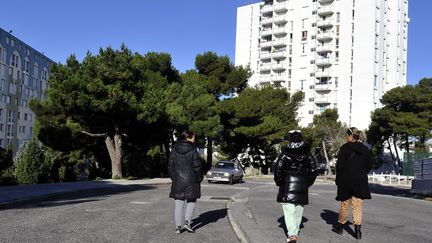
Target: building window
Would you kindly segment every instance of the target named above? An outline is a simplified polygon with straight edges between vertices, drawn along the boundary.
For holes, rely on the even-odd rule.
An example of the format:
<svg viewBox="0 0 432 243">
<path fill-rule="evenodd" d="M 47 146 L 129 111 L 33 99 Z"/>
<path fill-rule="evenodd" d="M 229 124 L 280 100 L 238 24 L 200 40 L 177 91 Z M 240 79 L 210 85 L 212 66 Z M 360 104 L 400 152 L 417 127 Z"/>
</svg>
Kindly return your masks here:
<svg viewBox="0 0 432 243">
<path fill-rule="evenodd" d="M 312 10 L 312 15 L 316 15 L 317 13 L 317 11 L 315 9 L 313 12 Z"/>
<path fill-rule="evenodd" d="M 302 32 L 302 41 L 303 41 L 307 40 L 307 30 L 303 31 Z"/>
</svg>

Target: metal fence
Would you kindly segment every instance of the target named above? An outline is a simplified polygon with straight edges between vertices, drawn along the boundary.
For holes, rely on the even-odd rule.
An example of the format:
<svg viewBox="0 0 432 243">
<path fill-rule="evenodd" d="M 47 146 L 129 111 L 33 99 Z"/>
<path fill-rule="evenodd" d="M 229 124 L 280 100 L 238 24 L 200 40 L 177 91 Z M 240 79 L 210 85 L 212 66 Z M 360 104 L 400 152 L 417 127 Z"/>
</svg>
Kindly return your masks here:
<svg viewBox="0 0 432 243">
<path fill-rule="evenodd" d="M 428 158 L 432 156 L 432 153 L 404 153 L 404 160 L 402 166 L 403 175 L 410 175 L 410 176 L 414 175 L 414 162 L 420 160 L 422 160 Z"/>
<path fill-rule="evenodd" d="M 418 160 L 414 162 L 414 175 L 416 180 L 432 180 L 432 158 L 428 158 L 426 159 Z"/>
<path fill-rule="evenodd" d="M 373 173 L 368 175 L 368 179 L 372 181 L 373 182 L 377 182 L 383 184 L 396 184 L 400 185 L 401 184 L 405 184 L 409 185 L 414 178 L 414 176 L 410 176 L 397 174 L 390 174 L 378 173 L 373 172 Z"/>
</svg>

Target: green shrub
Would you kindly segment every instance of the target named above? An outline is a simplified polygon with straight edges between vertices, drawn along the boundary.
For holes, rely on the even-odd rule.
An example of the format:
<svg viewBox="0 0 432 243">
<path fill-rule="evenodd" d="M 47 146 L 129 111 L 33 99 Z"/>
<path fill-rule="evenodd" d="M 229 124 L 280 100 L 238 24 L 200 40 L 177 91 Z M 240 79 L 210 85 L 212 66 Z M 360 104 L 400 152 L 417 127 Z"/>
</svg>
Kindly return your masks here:
<svg viewBox="0 0 432 243">
<path fill-rule="evenodd" d="M 0 147 L 0 185 L 12 185 L 16 184 L 16 180 L 14 171 L 15 169 L 13 163 L 12 155 L 12 151 L 10 148 L 6 149 L 4 149 Z"/>
<path fill-rule="evenodd" d="M 44 152 L 42 148 L 34 138 L 24 146 L 22 153 L 18 155 L 16 165 L 16 174 L 17 182 L 21 184 L 34 184 L 39 183 L 48 182 L 48 178 L 49 174 L 48 169 L 45 163 L 45 157 Z"/>
</svg>

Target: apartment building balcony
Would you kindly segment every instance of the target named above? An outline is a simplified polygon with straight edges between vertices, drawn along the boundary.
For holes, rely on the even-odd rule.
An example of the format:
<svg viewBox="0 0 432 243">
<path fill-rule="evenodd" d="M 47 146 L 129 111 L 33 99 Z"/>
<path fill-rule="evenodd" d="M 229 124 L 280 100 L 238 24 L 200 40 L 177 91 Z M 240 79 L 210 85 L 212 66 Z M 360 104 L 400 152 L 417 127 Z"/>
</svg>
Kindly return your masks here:
<svg viewBox="0 0 432 243">
<path fill-rule="evenodd" d="M 334 76 L 332 71 L 328 69 L 326 69 L 323 71 L 320 70 L 315 72 L 315 77 L 318 78 L 330 78 Z"/>
<path fill-rule="evenodd" d="M 322 6 L 318 7 L 317 14 L 320 16 L 328 16 L 333 14 L 334 13 L 333 6 L 334 5 L 329 5 L 325 6 Z"/>
<path fill-rule="evenodd" d="M 326 92 L 331 91 L 333 86 L 331 85 L 333 84 L 325 83 L 319 83 L 315 84 L 315 91 L 318 92 Z"/>
<path fill-rule="evenodd" d="M 286 51 L 288 50 L 280 50 L 278 51 L 274 51 L 272 54 L 272 58 L 277 58 L 275 59 L 280 58 L 287 57 L 288 52 Z"/>
<path fill-rule="evenodd" d="M 262 17 L 261 22 L 262 25 L 271 24 L 273 22 L 273 18 L 271 17 L 265 17 L 267 18 L 263 18 Z"/>
<path fill-rule="evenodd" d="M 271 82 L 272 78 L 272 76 L 270 75 L 260 75 L 259 80 L 261 82 Z"/>
<path fill-rule="evenodd" d="M 274 39 L 272 43 L 273 46 L 276 47 L 280 47 L 288 45 L 286 44 L 288 41 L 288 39 L 287 38 L 281 38 L 277 39 Z"/>
<path fill-rule="evenodd" d="M 260 71 L 270 71 L 271 67 L 271 63 L 262 63 L 260 66 Z"/>
<path fill-rule="evenodd" d="M 315 64 L 319 67 L 323 67 L 332 65 L 331 60 L 330 62 L 330 58 L 320 58 L 315 60 Z"/>
<path fill-rule="evenodd" d="M 317 27 L 324 28 L 332 27 L 333 25 L 333 18 L 327 18 L 323 19 L 319 19 L 317 22 Z"/>
<path fill-rule="evenodd" d="M 265 36 L 272 35 L 272 33 L 273 33 L 271 28 L 267 29 L 262 29 L 260 33 L 261 36 Z"/>
<path fill-rule="evenodd" d="M 335 0 L 318 0 L 319 3 L 330 3 L 334 1 Z"/>
<path fill-rule="evenodd" d="M 287 31 L 285 27 L 281 27 L 277 28 L 274 28 L 272 33 L 275 35 L 283 34 L 287 34 Z"/>
<path fill-rule="evenodd" d="M 286 68 L 287 63 L 285 62 L 279 62 L 281 63 L 276 63 L 272 64 L 271 69 L 275 71 L 285 70 Z"/>
<path fill-rule="evenodd" d="M 262 60 L 266 59 L 270 59 L 272 56 L 273 55 L 269 52 L 261 52 L 260 55 L 260 59 Z"/>
<path fill-rule="evenodd" d="M 264 48 L 267 47 L 271 47 L 272 45 L 272 41 L 270 40 L 268 41 L 261 41 L 260 46 L 260 47 Z"/>
<path fill-rule="evenodd" d="M 288 22 L 288 16 L 286 15 L 281 15 L 276 17 L 275 17 L 271 20 L 273 20 L 273 23 L 280 24 L 280 23 L 284 23 Z"/>
<path fill-rule="evenodd" d="M 273 11 L 273 5 L 269 4 L 270 5 L 264 5 L 261 9 L 261 13 L 268 13 Z"/>
<path fill-rule="evenodd" d="M 284 3 L 280 3 L 282 4 L 278 4 L 274 5 L 273 11 L 274 10 L 276 12 L 284 12 L 288 10 L 286 4 Z"/>
<path fill-rule="evenodd" d="M 330 44 L 325 44 L 323 45 L 318 45 L 316 48 L 316 52 L 319 53 L 329 53 L 333 51 L 333 46 Z"/>
<path fill-rule="evenodd" d="M 333 33 L 329 31 L 322 31 L 317 33 L 316 38 L 319 41 L 325 41 L 332 40 L 333 38 Z"/>
<path fill-rule="evenodd" d="M 330 104 L 332 103 L 332 99 L 331 94 L 326 94 L 324 95 L 318 95 L 314 97 L 314 103 L 319 104 Z"/>
<path fill-rule="evenodd" d="M 271 77 L 271 81 L 274 82 L 286 82 L 288 80 L 288 76 L 285 74 L 281 74 L 283 75 L 272 75 Z"/>
</svg>

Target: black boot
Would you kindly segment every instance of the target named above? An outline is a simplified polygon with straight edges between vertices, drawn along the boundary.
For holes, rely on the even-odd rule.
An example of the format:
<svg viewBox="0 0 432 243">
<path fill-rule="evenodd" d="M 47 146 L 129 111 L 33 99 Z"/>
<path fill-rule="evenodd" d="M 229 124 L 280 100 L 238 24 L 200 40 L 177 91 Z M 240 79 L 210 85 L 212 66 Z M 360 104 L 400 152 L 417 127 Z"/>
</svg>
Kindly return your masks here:
<svg viewBox="0 0 432 243">
<path fill-rule="evenodd" d="M 354 225 L 355 232 L 354 232 L 355 234 L 354 235 L 356 239 L 360 239 L 362 238 L 361 225 Z"/>
<path fill-rule="evenodd" d="M 342 234 L 343 232 L 343 224 L 342 224 L 338 222 L 334 224 L 333 223 L 332 231 L 336 232 L 338 234 Z"/>
</svg>

